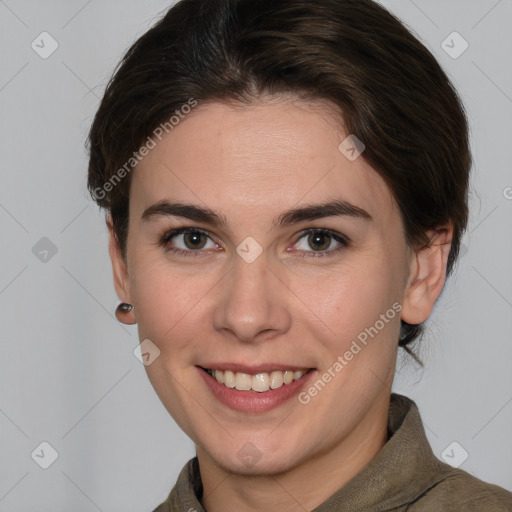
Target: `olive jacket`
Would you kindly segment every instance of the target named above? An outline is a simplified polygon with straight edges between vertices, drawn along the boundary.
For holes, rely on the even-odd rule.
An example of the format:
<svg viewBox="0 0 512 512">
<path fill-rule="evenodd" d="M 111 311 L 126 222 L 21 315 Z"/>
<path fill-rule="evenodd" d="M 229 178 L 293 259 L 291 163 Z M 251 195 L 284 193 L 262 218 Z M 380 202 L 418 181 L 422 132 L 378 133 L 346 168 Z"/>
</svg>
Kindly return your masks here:
<svg viewBox="0 0 512 512">
<path fill-rule="evenodd" d="M 460 469 L 456 469 L 436 458 L 427 440 L 418 409 L 413 401 L 404 396 L 392 394 L 388 422 L 388 441 L 370 463 L 356 476 L 311 512 L 356 512 L 360 511 L 383 512 L 435 512 L 442 511 L 493 512 L 512 511 L 512 493 L 500 487 L 482 481 Z M 188 462 L 182 470 L 175 485 L 166 501 L 156 508 L 153 512 L 206 512 L 201 504 L 202 486 L 197 456 Z M 445 457 L 459 457 L 453 450 L 448 450 Z"/>
</svg>

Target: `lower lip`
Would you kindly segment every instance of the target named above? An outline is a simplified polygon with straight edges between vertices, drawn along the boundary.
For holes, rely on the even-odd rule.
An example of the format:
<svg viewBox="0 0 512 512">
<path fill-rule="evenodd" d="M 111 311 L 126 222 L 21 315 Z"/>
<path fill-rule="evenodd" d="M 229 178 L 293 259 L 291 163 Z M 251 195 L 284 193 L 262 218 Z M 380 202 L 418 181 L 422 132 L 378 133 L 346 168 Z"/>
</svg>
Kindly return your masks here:
<svg viewBox="0 0 512 512">
<path fill-rule="evenodd" d="M 317 371 L 311 370 L 298 380 L 289 384 L 285 384 L 276 389 L 271 389 L 267 392 L 239 391 L 230 388 L 220 383 L 203 369 L 198 367 L 198 370 L 211 392 L 220 402 L 237 411 L 259 413 L 268 411 L 277 407 L 290 399 L 298 393 L 312 377 Z"/>
</svg>

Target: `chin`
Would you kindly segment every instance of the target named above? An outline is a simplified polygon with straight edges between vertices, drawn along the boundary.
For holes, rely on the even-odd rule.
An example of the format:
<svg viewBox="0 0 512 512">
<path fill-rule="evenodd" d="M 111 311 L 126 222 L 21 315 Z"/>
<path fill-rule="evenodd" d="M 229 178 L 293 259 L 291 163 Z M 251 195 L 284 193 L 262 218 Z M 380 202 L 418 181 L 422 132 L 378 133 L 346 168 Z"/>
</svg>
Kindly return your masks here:
<svg viewBox="0 0 512 512">
<path fill-rule="evenodd" d="M 243 445 L 241 449 L 228 454 L 224 451 L 214 454 L 210 453 L 209 455 L 220 468 L 229 473 L 247 476 L 275 476 L 288 471 L 300 463 L 295 452 L 291 449 L 286 451 L 282 450 L 278 452 L 273 449 L 267 452 L 257 449 L 252 443 L 248 442 Z"/>
</svg>

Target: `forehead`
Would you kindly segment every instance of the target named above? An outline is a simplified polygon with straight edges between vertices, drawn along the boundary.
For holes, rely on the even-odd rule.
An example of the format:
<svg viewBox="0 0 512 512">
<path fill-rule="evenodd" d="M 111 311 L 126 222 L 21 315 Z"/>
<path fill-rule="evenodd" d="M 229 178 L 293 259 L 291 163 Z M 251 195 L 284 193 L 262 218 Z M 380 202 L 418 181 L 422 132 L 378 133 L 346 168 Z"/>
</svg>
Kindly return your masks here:
<svg viewBox="0 0 512 512">
<path fill-rule="evenodd" d="M 234 209 L 261 214 L 271 209 L 291 207 L 301 202 L 314 202 L 338 199 L 348 200 L 376 215 L 393 210 L 395 206 L 390 190 L 374 169 L 361 157 L 351 162 L 338 146 L 350 135 L 343 132 L 339 116 L 329 104 L 320 102 L 313 104 L 287 98 L 276 101 L 261 101 L 248 105 L 235 105 L 212 103 L 198 106 L 175 126 L 137 166 L 132 179 L 131 201 L 135 209 L 141 211 L 157 201 L 169 198 L 203 203 L 216 210 L 227 212 Z"/>
</svg>

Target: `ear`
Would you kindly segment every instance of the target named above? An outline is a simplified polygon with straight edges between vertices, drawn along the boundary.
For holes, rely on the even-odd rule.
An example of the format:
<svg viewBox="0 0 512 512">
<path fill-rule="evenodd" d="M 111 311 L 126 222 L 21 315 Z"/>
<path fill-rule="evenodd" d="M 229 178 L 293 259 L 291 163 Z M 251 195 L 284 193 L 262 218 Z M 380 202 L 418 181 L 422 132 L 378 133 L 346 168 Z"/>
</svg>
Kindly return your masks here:
<svg viewBox="0 0 512 512">
<path fill-rule="evenodd" d="M 109 233 L 109 252 L 112 264 L 114 285 L 117 295 L 121 302 L 131 304 L 133 304 L 131 297 L 129 277 L 126 263 L 121 254 L 118 241 L 114 231 L 112 220 L 110 214 L 106 221 Z M 130 325 L 134 323 L 133 312 L 125 315 L 126 320 L 122 322 Z"/>
<path fill-rule="evenodd" d="M 429 244 L 424 248 L 414 251 L 411 260 L 411 271 L 409 280 L 405 291 L 401 316 L 402 320 L 412 325 L 422 324 L 430 317 L 436 301 L 442 292 L 446 277 L 447 263 L 453 236 L 453 228 L 451 224 L 426 233 L 430 240 Z"/>
</svg>

